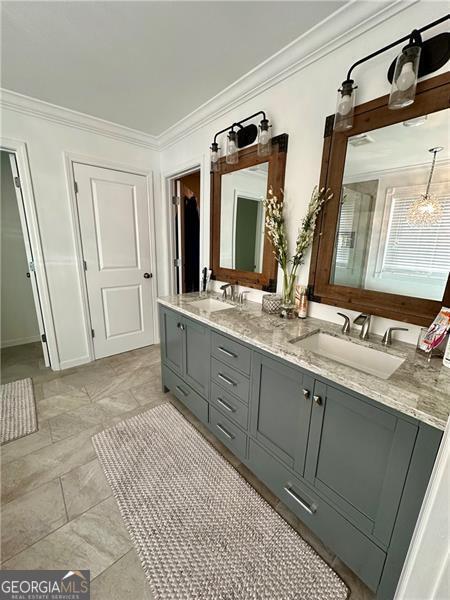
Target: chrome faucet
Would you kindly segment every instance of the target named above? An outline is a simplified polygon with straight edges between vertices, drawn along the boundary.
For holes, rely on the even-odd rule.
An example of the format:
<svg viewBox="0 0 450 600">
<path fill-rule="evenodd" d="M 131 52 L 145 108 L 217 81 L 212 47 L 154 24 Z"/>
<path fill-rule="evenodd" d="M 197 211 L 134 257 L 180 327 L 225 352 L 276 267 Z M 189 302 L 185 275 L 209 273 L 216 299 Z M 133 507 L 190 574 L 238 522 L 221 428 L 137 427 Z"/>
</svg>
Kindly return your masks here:
<svg viewBox="0 0 450 600">
<path fill-rule="evenodd" d="M 388 346 L 392 345 L 392 332 L 395 331 L 408 331 L 408 329 L 407 328 L 397 327 L 391 327 L 386 330 L 381 342 L 384 346 Z"/>
<path fill-rule="evenodd" d="M 369 331 L 371 319 L 371 315 L 363 313 L 359 315 L 354 319 L 354 323 L 362 326 L 361 329 L 360 336 L 359 334 L 360 339 L 365 340 L 369 339 Z"/>
<path fill-rule="evenodd" d="M 244 304 L 246 300 L 246 296 L 249 292 L 250 294 L 250 290 L 244 290 L 239 293 L 238 301 L 239 305 L 244 305 Z"/>
<path fill-rule="evenodd" d="M 346 314 L 339 312 L 337 314 L 342 317 L 344 318 L 344 322 L 342 326 L 341 332 L 344 334 L 348 335 L 350 332 L 351 323 L 350 319 Z"/>
<path fill-rule="evenodd" d="M 223 300 L 227 300 L 228 298 L 233 301 L 234 301 L 235 297 L 235 287 L 232 283 L 228 283 L 223 285 L 219 288 L 222 290 L 222 298 Z M 228 297 L 228 288 L 230 288 L 230 294 Z"/>
</svg>

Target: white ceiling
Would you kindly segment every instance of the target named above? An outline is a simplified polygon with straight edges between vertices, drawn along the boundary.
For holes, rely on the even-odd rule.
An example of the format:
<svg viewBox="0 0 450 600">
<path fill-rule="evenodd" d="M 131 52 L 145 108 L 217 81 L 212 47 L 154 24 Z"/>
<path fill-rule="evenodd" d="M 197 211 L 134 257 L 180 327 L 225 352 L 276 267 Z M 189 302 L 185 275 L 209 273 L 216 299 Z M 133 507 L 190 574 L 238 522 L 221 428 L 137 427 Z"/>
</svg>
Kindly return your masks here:
<svg viewBox="0 0 450 600">
<path fill-rule="evenodd" d="M 43 1 L 5 1 L 1 2 L 2 18 L 1 54 L 2 62 L 2 87 L 55 104 L 92 115 L 154 135 L 158 135 L 273 54 L 341 7 L 346 1 L 230 1 L 108 1 Z"/>
</svg>

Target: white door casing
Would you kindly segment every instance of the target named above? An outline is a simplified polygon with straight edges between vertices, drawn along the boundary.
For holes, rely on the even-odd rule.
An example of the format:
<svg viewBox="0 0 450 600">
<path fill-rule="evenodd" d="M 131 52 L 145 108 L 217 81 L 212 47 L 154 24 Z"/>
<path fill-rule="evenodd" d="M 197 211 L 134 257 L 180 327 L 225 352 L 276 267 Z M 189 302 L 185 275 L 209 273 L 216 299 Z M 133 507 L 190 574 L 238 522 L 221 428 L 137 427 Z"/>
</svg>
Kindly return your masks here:
<svg viewBox="0 0 450 600">
<path fill-rule="evenodd" d="M 50 367 L 50 359 L 47 344 L 47 340 L 42 311 L 41 301 L 39 293 L 36 275 L 36 263 L 32 250 L 28 225 L 25 212 L 24 199 L 22 193 L 22 182 L 19 174 L 16 157 L 15 153 L 8 153 L 10 162 L 12 175 L 14 179 L 18 210 L 28 265 L 30 279 L 39 332 L 41 340 L 43 355 L 45 366 Z"/>
<path fill-rule="evenodd" d="M 85 164 L 73 163 L 75 181 L 77 185 L 77 203 L 84 261 L 86 265 L 86 283 L 92 328 L 94 332 L 93 343 L 95 359 L 127 351 L 154 343 L 153 290 L 151 275 L 151 253 L 147 183 L 145 176 Z"/>
</svg>

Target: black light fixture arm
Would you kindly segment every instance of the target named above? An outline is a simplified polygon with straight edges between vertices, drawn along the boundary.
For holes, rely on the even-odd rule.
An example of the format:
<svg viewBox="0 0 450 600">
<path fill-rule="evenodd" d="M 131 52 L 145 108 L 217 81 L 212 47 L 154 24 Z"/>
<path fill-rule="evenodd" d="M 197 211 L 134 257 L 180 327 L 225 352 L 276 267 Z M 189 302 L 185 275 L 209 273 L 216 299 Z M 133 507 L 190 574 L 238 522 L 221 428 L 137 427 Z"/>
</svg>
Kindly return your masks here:
<svg viewBox="0 0 450 600">
<path fill-rule="evenodd" d="M 361 64 L 398 45 L 411 39 L 412 35 L 413 34 L 409 34 L 374 52 L 355 62 L 350 68 L 347 74 L 347 81 L 351 80 L 351 76 L 352 72 L 355 68 Z M 413 35 L 416 31 L 420 34 L 450 19 L 450 13 L 416 30 L 414 30 Z"/>
<path fill-rule="evenodd" d="M 241 128 L 242 130 L 243 126 L 242 124 L 252 119 L 253 119 L 259 115 L 263 115 L 263 120 L 266 120 L 266 115 L 264 111 L 258 111 L 252 115 L 238 122 L 236 122 L 232 124 L 217 132 L 214 136 L 213 144 L 217 144 L 217 137 L 221 134 L 228 131 L 232 130 L 236 127 Z"/>
</svg>

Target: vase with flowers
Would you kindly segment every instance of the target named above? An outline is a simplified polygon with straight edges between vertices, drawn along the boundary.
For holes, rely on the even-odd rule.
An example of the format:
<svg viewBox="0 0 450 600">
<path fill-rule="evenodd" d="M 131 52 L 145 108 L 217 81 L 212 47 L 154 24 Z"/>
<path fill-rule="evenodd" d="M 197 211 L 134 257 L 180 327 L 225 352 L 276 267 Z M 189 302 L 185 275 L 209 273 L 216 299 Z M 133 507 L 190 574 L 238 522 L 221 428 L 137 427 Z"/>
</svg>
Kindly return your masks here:
<svg viewBox="0 0 450 600">
<path fill-rule="evenodd" d="M 265 230 L 272 244 L 275 257 L 283 273 L 282 308 L 282 315 L 289 317 L 294 316 L 295 298 L 295 285 L 298 267 L 304 262 L 305 253 L 312 243 L 318 216 L 325 202 L 331 199 L 333 195 L 329 189 L 320 189 L 315 186 L 308 206 L 307 213 L 303 219 L 297 236 L 294 255 L 290 257 L 289 252 L 287 234 L 283 211 L 284 207 L 284 193 L 282 189 L 280 198 L 274 194 L 272 188 L 269 189 L 268 195 L 264 202 L 265 212 Z"/>
</svg>

